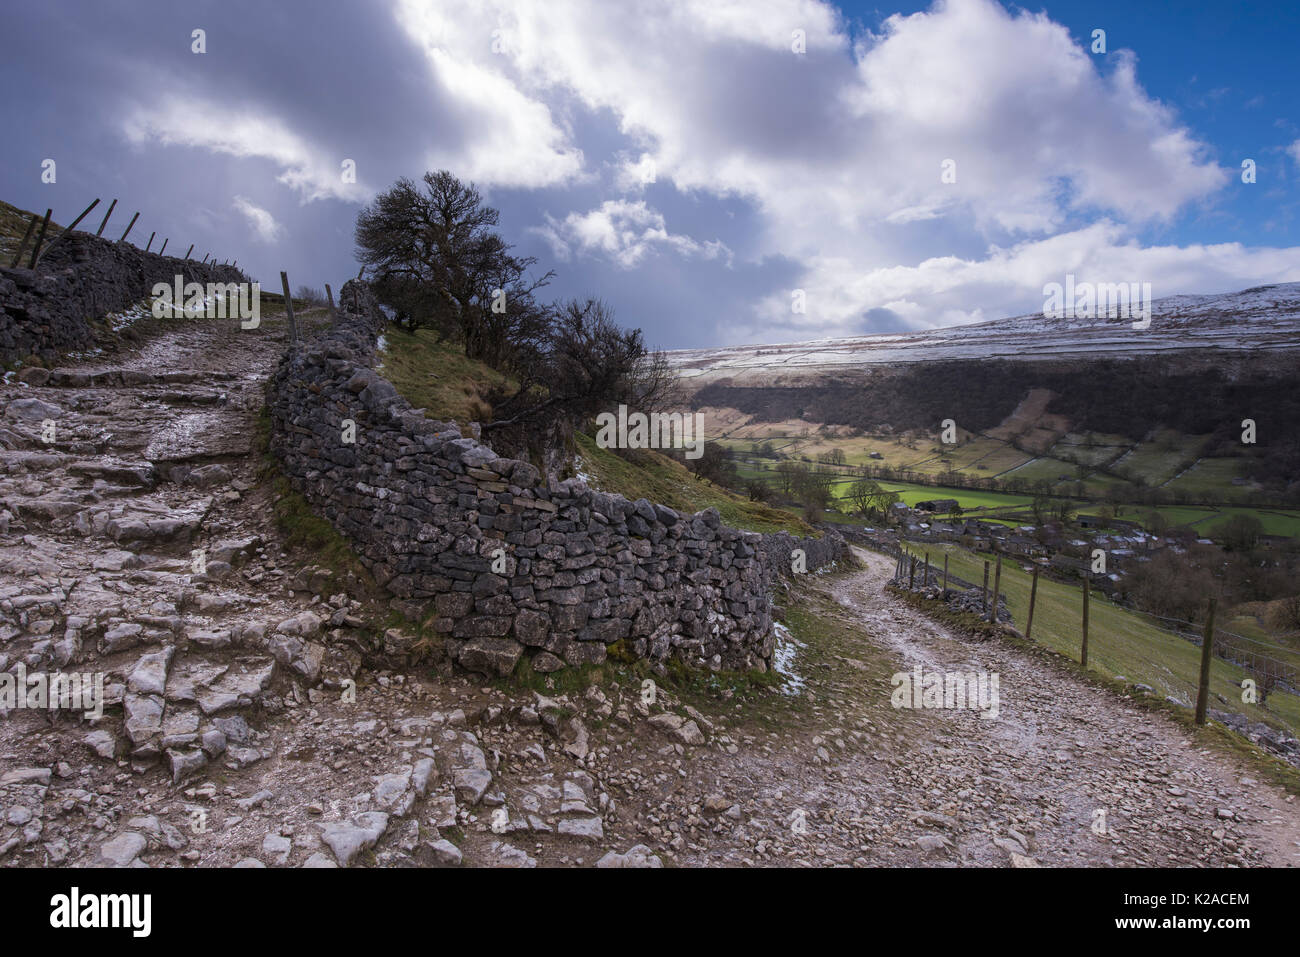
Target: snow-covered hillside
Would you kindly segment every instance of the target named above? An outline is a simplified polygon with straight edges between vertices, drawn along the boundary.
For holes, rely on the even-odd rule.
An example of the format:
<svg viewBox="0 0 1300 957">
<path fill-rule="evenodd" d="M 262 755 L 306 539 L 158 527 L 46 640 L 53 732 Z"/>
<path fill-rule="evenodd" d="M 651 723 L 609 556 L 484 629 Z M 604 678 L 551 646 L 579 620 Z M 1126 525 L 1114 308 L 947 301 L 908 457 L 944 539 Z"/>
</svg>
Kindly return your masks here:
<svg viewBox="0 0 1300 957">
<path fill-rule="evenodd" d="M 1300 349 L 1300 282 L 1252 288 L 1231 294 L 1168 297 L 1152 301 L 1149 328 L 1135 329 L 1130 318 L 1047 318 L 1038 313 L 973 324 L 907 333 L 669 352 L 668 357 L 683 378 L 712 377 L 758 372 L 783 373 L 835 372 L 863 366 L 937 360 L 1009 358 L 1039 360 L 1079 357 L 1096 358 L 1159 354 L 1201 349 L 1234 351 Z"/>
</svg>

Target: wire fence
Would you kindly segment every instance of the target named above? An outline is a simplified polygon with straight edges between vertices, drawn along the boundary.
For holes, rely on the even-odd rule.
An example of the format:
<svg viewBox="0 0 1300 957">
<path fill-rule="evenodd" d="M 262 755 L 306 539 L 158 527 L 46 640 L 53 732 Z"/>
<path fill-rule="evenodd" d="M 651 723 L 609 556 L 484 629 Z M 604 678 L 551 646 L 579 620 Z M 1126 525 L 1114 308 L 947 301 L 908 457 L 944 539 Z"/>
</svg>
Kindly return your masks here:
<svg viewBox="0 0 1300 957">
<path fill-rule="evenodd" d="M 1108 600 L 1109 606 L 1140 618 L 1148 625 L 1203 649 L 1207 635 L 1211 635 L 1210 650 L 1213 657 L 1241 669 L 1255 683 L 1258 703 L 1264 703 L 1270 694 L 1279 693 L 1300 697 L 1300 679 L 1296 665 L 1286 658 L 1298 653 L 1282 645 L 1241 634 L 1215 625 L 1213 602 L 1206 622 L 1199 623 L 1150 613 L 1121 602 Z M 917 569 L 937 569 L 940 552 L 928 553 L 913 543 L 895 544 L 872 537 L 863 537 L 858 542 L 896 558 L 895 581 L 904 587 L 915 589 L 938 583 L 937 572 Z M 1090 626 L 1093 639 L 1124 641 L 1124 636 L 1099 630 L 1095 613 L 1090 622 L 1089 611 L 1096 598 L 1086 579 L 1076 588 L 1070 583 L 1052 579 L 1054 585 L 1076 591 L 1079 597 L 1076 604 L 1081 660 L 1086 666 Z M 957 590 L 982 593 L 979 608 L 987 618 L 990 598 L 987 578 L 982 585 L 966 581 L 949 572 L 944 597 Z M 1019 629 L 1031 640 L 1041 567 L 1035 564 L 1025 620 Z M 1198 720 L 1202 719 L 1208 696 L 1209 656 L 1203 656 L 1201 680 L 1198 690 Z M 995 582 L 994 587 L 1000 602 L 1006 598 Z M 986 577 L 990 562 L 984 560 Z M 1013 566 L 1020 571 L 1018 560 Z"/>
<path fill-rule="evenodd" d="M 68 226 L 61 229 L 47 244 L 45 238 L 50 228 L 53 209 L 48 207 L 43 217 L 34 212 L 9 264 L 10 268 L 18 268 L 27 255 L 27 269 L 36 270 L 49 253 L 65 241 L 102 201 L 97 197 Z M 93 236 L 101 239 L 118 202 L 114 197 Z M 117 242 L 126 242 L 141 214 L 136 210 Z M 158 234 L 155 230 L 151 234 L 143 251 L 150 252 Z M 164 237 L 157 254 L 164 255 L 169 241 L 169 237 Z M 210 260 L 216 265 L 216 260 L 208 252 L 201 261 L 205 264 Z M 192 243 L 182 259 L 189 260 L 194 248 Z M 222 264 L 236 266 L 238 262 L 226 262 Z"/>
</svg>

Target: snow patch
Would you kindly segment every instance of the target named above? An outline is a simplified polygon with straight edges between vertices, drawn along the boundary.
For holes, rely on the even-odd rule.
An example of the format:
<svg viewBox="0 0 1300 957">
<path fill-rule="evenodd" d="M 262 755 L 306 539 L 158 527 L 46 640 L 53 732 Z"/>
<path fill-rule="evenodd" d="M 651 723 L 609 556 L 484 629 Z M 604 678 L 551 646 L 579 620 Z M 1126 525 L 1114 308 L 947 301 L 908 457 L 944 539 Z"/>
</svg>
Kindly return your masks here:
<svg viewBox="0 0 1300 957">
<path fill-rule="evenodd" d="M 782 693 L 789 696 L 797 696 L 802 693 L 806 680 L 793 669 L 798 649 L 806 649 L 807 645 L 797 640 L 783 624 L 776 622 L 774 626 L 776 637 L 775 649 L 773 655 L 773 670 L 785 679 L 781 689 Z"/>
<path fill-rule="evenodd" d="M 153 299 L 145 299 L 117 312 L 108 314 L 104 317 L 104 321 L 112 332 L 119 332 L 129 327 L 138 321 L 152 316 Z"/>
</svg>

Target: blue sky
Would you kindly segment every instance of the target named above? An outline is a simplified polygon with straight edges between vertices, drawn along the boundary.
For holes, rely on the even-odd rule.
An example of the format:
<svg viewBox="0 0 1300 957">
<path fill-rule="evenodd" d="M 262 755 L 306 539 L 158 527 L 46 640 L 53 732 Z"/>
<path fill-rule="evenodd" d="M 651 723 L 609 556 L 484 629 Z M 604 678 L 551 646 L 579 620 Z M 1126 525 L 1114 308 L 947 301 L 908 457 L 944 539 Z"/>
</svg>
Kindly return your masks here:
<svg viewBox="0 0 1300 957">
<path fill-rule="evenodd" d="M 561 0 L 543 5 L 505 0 L 397 0 L 359 4 L 215 2 L 122 5 L 54 0 L 6 11 L 0 61 L 7 134 L 0 144 L 0 198 L 68 221 L 94 197 L 119 198 L 116 232 L 140 209 L 132 240 L 169 236 L 172 249 L 236 259 L 262 281 L 337 285 L 356 272 L 351 233 L 359 205 L 395 179 L 443 166 L 478 184 L 501 211 L 504 232 L 558 275 L 554 295 L 600 295 L 659 347 L 715 346 L 921 329 L 1038 310 L 1044 285 L 1072 272 L 1082 281 L 1150 281 L 1156 297 L 1300 280 L 1300 122 L 1294 47 L 1300 28 L 1297 8 L 1261 3 L 1058 2 L 1022 8 L 981 0 L 886 5 L 795 0 L 664 0 L 637 5 Z M 43 159 L 57 161 L 57 183 L 41 183 Z M 1106 30 L 1106 54 L 1091 52 L 1093 29 Z M 1256 183 L 1241 183 L 1241 161 L 1256 161 Z M 206 30 L 206 53 L 192 53 L 192 30 Z M 356 183 L 342 177 L 343 160 L 356 161 Z"/>
</svg>

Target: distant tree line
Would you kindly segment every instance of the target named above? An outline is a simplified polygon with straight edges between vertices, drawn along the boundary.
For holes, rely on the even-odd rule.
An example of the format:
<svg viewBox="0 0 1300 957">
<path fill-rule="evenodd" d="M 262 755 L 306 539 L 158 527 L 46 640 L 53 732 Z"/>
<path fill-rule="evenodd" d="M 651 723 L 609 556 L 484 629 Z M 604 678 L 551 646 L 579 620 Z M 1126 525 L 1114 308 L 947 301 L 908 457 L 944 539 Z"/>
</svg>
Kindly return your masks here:
<svg viewBox="0 0 1300 957">
<path fill-rule="evenodd" d="M 725 380 L 708 385 L 694 395 L 695 406 L 732 407 L 750 415 L 756 422 L 777 422 L 802 418 L 867 432 L 891 434 L 937 433 L 940 421 L 952 417 L 962 429 L 975 433 L 990 430 L 1008 418 L 1031 388 L 1043 388 L 1055 393 L 1046 411 L 1067 417 L 1074 430 L 1121 435 L 1137 443 L 1161 427 L 1192 435 L 1211 436 L 1203 455 L 1241 457 L 1247 474 L 1266 490 L 1259 503 L 1300 503 L 1300 369 L 1255 370 L 1247 374 L 1219 367 L 1185 368 L 1178 358 L 1154 356 L 1122 360 L 1108 359 L 1062 362 L 1025 362 L 998 360 L 920 362 L 855 380 L 789 388 L 736 386 Z M 1129 500 L 1152 504 L 1179 503 L 1179 491 L 1147 491 L 1135 475 L 1118 475 L 1133 487 Z M 951 482 L 958 487 L 994 488 L 1025 492 L 1010 475 L 1000 485 Z M 1257 446 L 1242 445 L 1242 419 L 1256 421 Z M 875 477 L 912 481 L 881 473 Z"/>
<path fill-rule="evenodd" d="M 1264 548 L 1259 545 L 1258 519 L 1243 515 L 1228 519 L 1225 528 L 1215 528 L 1212 533 L 1225 539 L 1223 547 L 1198 543 L 1193 532 L 1187 531 L 1179 536 L 1181 553 L 1163 548 L 1146 561 L 1133 564 L 1123 577 L 1123 595 L 1140 608 L 1154 614 L 1191 621 L 1203 620 L 1209 597 L 1216 597 L 1225 609 L 1247 602 L 1279 602 L 1268 625 L 1284 629 L 1300 628 L 1300 618 L 1290 618 L 1292 611 L 1300 610 L 1300 552 L 1295 545 L 1285 548 Z"/>
</svg>

